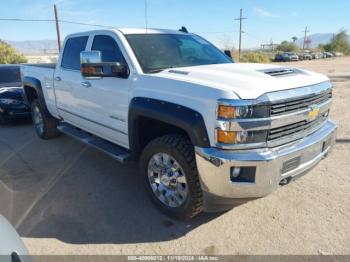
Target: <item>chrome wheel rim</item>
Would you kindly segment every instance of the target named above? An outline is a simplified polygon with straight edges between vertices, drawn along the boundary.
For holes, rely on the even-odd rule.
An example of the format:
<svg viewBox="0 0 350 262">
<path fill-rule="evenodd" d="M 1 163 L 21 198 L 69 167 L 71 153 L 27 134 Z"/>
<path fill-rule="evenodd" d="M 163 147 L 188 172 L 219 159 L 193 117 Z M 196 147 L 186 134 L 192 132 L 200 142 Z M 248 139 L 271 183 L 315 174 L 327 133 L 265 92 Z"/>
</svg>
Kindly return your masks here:
<svg viewBox="0 0 350 262">
<path fill-rule="evenodd" d="M 33 120 L 36 128 L 39 133 L 42 134 L 44 129 L 44 126 L 42 114 L 39 108 L 37 107 L 39 106 L 35 106 L 33 112 Z"/>
<path fill-rule="evenodd" d="M 186 176 L 180 164 L 171 156 L 165 153 L 158 153 L 151 157 L 148 166 L 148 179 L 152 190 L 157 199 L 167 206 L 174 208 L 181 206 L 186 200 L 188 195 L 188 185 L 187 181 Z"/>
</svg>

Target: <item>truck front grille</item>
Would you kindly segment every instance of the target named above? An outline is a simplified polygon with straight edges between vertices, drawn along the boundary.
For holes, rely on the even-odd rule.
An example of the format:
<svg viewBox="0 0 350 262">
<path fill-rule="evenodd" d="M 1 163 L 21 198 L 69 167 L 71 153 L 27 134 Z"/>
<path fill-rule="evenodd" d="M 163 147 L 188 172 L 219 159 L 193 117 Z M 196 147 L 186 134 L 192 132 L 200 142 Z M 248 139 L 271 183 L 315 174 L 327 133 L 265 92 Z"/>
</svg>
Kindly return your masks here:
<svg viewBox="0 0 350 262">
<path fill-rule="evenodd" d="M 306 121 L 303 121 L 284 126 L 276 128 L 269 130 L 268 137 L 268 142 L 272 142 L 283 138 L 291 138 L 289 142 L 293 141 L 293 136 L 297 139 L 299 139 L 298 135 L 303 135 L 307 134 L 307 135 L 315 131 L 324 123 L 325 123 L 328 117 L 328 112 L 320 116 L 315 120 L 310 122 Z"/>
<path fill-rule="evenodd" d="M 332 90 L 330 89 L 326 91 L 316 95 L 312 95 L 300 98 L 285 100 L 282 102 L 271 103 L 271 116 L 275 116 L 280 115 L 296 112 L 301 110 L 306 109 L 313 105 L 321 104 L 331 99 L 332 97 Z"/>
</svg>

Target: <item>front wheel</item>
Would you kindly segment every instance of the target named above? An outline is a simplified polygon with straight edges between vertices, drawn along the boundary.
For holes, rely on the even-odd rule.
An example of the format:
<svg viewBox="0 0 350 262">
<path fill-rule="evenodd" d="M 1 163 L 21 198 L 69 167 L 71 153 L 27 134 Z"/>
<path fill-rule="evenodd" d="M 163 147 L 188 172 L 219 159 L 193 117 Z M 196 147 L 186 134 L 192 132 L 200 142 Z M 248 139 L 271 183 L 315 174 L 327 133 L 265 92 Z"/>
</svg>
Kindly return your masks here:
<svg viewBox="0 0 350 262">
<path fill-rule="evenodd" d="M 150 196 L 152 201 L 161 211 L 170 216 L 178 219 L 185 220 L 193 217 L 203 211 L 203 196 L 198 175 L 195 159 L 194 148 L 190 141 L 185 137 L 178 135 L 166 135 L 150 142 L 143 151 L 140 162 L 141 171 L 147 192 Z"/>
<path fill-rule="evenodd" d="M 57 128 L 59 121 L 51 116 L 46 112 L 37 99 L 32 102 L 31 109 L 32 119 L 34 124 L 35 130 L 38 136 L 43 139 L 48 139 L 56 137 L 60 134 Z"/>
</svg>

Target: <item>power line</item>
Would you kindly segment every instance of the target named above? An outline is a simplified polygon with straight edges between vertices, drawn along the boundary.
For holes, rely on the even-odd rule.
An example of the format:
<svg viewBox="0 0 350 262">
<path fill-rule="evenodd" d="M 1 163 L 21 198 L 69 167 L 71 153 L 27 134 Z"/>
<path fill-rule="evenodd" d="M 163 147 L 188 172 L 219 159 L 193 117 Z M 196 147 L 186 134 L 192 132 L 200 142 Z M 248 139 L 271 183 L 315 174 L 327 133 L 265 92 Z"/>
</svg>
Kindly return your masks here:
<svg viewBox="0 0 350 262">
<path fill-rule="evenodd" d="M 248 19 L 245 17 L 243 17 L 243 9 L 240 9 L 240 17 L 235 19 L 235 20 L 239 20 L 240 22 L 239 38 L 239 59 L 241 58 L 241 54 L 242 38 L 242 32 L 243 34 L 242 25 L 242 21 Z"/>
<path fill-rule="evenodd" d="M 148 29 L 148 0 L 145 0 L 145 25 L 147 31 Z"/>
<path fill-rule="evenodd" d="M 0 21 L 6 21 L 25 22 L 56 22 L 56 20 L 54 19 L 30 19 L 12 18 L 0 18 Z M 68 20 L 58 20 L 58 22 L 63 23 L 79 25 L 90 26 L 106 28 L 116 28 L 116 26 L 105 25 L 88 23 L 77 22 Z"/>
</svg>

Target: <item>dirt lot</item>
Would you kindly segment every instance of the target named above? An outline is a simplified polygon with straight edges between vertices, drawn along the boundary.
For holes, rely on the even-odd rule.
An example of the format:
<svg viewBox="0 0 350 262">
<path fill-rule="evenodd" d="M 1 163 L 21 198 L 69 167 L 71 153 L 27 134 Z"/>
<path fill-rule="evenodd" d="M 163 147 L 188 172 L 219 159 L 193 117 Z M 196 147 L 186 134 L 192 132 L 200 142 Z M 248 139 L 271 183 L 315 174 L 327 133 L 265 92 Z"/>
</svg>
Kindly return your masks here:
<svg viewBox="0 0 350 262">
<path fill-rule="evenodd" d="M 350 103 L 350 57 L 338 59 L 293 63 L 293 65 L 327 74 L 332 78 L 335 87 L 332 117 L 339 125 L 338 142 L 330 156 L 322 162 L 306 176 L 287 186 L 279 189 L 268 197 L 247 203 L 223 214 L 205 214 L 189 222 L 180 222 L 174 221 L 161 214 L 152 206 L 139 182 L 136 164 L 123 166 L 96 150 L 88 148 L 65 136 L 49 141 L 42 141 L 37 138 L 30 124 L 21 123 L 0 128 L 0 212 L 8 218 L 17 228 L 31 254 L 243 254 L 350 254 L 350 116 L 348 107 Z"/>
</svg>

